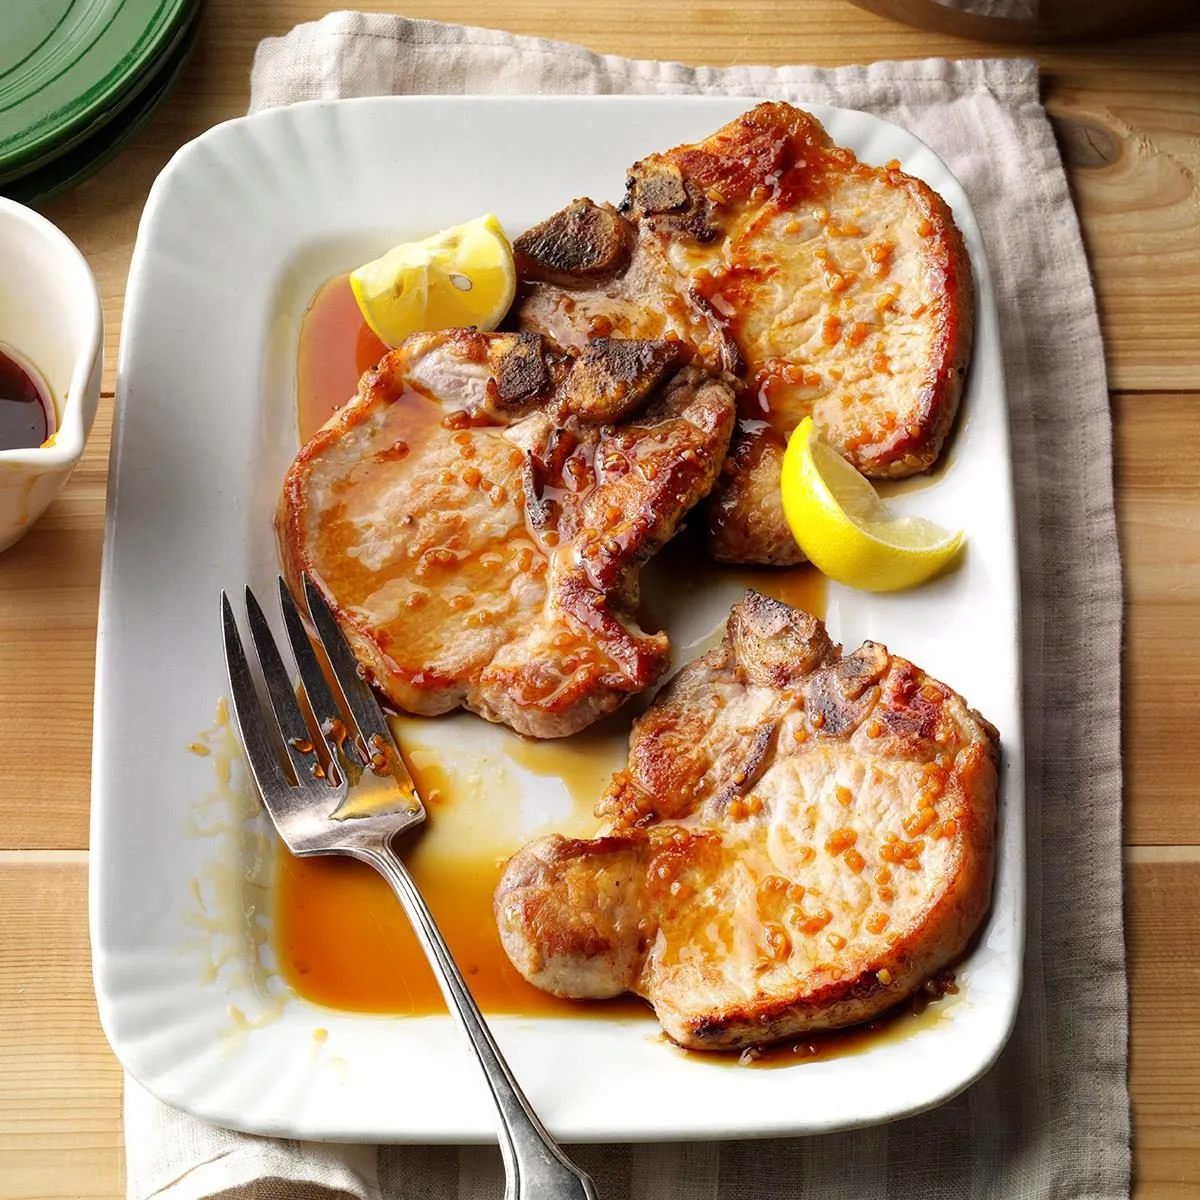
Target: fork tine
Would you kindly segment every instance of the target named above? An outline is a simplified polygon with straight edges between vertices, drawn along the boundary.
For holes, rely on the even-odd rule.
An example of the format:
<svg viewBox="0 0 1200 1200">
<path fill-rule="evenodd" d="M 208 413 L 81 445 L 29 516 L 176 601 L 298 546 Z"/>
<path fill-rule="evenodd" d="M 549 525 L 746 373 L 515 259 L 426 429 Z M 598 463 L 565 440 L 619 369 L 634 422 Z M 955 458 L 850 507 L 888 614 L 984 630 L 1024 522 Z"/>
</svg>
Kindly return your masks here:
<svg viewBox="0 0 1200 1200">
<path fill-rule="evenodd" d="M 224 649 L 234 714 L 243 747 L 259 792 L 270 811 L 272 799 L 279 794 L 280 789 L 290 787 L 283 775 L 268 730 L 268 719 L 259 702 L 239 631 L 227 595 L 222 590 L 222 622 Z"/>
<path fill-rule="evenodd" d="M 245 600 L 252 642 L 256 651 L 270 702 L 285 749 L 296 776 L 297 783 L 303 784 L 324 774 L 314 747 L 313 736 L 297 701 L 290 678 L 264 614 L 252 590 L 247 586 L 245 590 Z"/>
<path fill-rule="evenodd" d="M 341 711 L 332 694 L 297 607 L 284 579 L 280 576 L 278 583 L 280 604 L 293 654 L 312 711 L 332 757 L 336 758 L 336 749 L 340 749 L 346 757 L 356 756 L 360 761 L 358 765 L 366 765 L 368 758 L 364 751 L 353 745 L 353 737 L 341 738 L 336 735 L 337 728 L 344 725 Z"/>
<path fill-rule="evenodd" d="M 302 578 L 307 605 L 318 635 L 328 657 L 336 680 L 356 724 L 369 759 L 374 766 L 381 754 L 387 759 L 398 759 L 399 752 L 380 706 L 360 672 L 358 664 L 321 592 L 305 573 Z"/>
</svg>

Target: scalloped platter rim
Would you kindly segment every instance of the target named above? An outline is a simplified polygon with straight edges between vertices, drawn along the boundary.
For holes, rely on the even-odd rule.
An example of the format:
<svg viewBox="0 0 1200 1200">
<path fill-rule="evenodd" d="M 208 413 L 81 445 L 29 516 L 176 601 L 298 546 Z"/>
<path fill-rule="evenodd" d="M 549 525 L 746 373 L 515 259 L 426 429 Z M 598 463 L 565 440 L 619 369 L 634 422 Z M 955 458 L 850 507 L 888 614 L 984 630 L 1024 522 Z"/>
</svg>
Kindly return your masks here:
<svg viewBox="0 0 1200 1200">
<path fill-rule="evenodd" d="M 493 1119 L 481 1080 L 448 1017 L 407 1018 L 334 1012 L 292 995 L 275 973 L 270 940 L 270 835 L 249 797 L 228 728 L 211 725 L 214 701 L 225 691 L 217 615 L 218 591 L 250 584 L 263 595 L 277 573 L 271 518 L 281 477 L 295 451 L 294 368 L 299 321 L 316 286 L 397 242 L 491 210 L 515 233 L 579 195 L 617 199 L 627 165 L 647 152 L 702 137 L 755 103 L 750 99 L 682 97 L 477 98 L 396 97 L 304 103 L 221 124 L 180 150 L 155 182 L 141 222 L 126 294 L 99 616 L 93 762 L 90 913 L 95 983 L 103 1029 L 131 1076 L 162 1101 L 223 1126 L 286 1137 L 373 1142 L 493 1141 Z M 496 1036 L 546 1124 L 563 1141 L 635 1141 L 792 1135 L 869 1125 L 927 1109 L 958 1093 L 992 1065 L 1012 1029 L 1020 991 L 1024 922 L 1024 837 L 1017 568 L 1006 407 L 994 297 L 980 232 L 963 189 L 931 150 L 907 131 L 863 112 L 810 105 L 833 137 L 868 162 L 898 161 L 945 196 L 969 245 L 977 294 L 976 349 L 949 463 L 934 486 L 894 500 L 966 530 L 970 546 L 959 569 L 915 592 L 881 598 L 830 586 L 827 621 L 837 641 L 881 640 L 959 690 L 1000 728 L 1004 749 L 995 903 L 979 941 L 959 972 L 964 991 L 943 1020 L 858 1054 L 773 1070 L 729 1070 L 676 1052 L 635 1019 L 493 1017 Z M 711 628 L 734 596 L 718 588 L 697 594 L 669 623 Z M 522 783 L 535 803 L 554 782 L 528 776 Z"/>
</svg>

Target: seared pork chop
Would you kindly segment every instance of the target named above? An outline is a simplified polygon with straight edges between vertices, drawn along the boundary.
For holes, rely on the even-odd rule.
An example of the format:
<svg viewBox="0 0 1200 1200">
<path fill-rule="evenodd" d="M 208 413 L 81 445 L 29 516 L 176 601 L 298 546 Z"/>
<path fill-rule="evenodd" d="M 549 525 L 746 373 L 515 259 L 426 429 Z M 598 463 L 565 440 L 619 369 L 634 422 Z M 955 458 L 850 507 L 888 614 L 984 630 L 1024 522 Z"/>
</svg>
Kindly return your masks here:
<svg viewBox="0 0 1200 1200">
<path fill-rule="evenodd" d="M 516 313 L 521 326 L 575 346 L 598 334 L 641 338 L 680 337 L 711 366 L 741 375 L 740 426 L 724 478 L 710 501 L 711 550 L 724 561 L 786 564 L 803 558 L 784 522 L 777 486 L 785 440 L 805 414 L 849 461 L 870 477 L 901 477 L 928 469 L 936 461 L 956 413 L 972 339 L 972 291 L 969 261 L 946 203 L 924 183 L 891 166 L 870 167 L 835 145 L 815 118 L 785 103 L 761 104 L 701 142 L 647 157 L 632 167 L 621 212 L 583 198 L 517 239 L 514 249 L 525 288 Z"/>
<path fill-rule="evenodd" d="M 878 644 L 867 643 L 845 657 L 811 615 L 751 592 L 732 611 L 723 645 L 684 668 L 633 727 L 628 768 L 617 775 L 596 809 L 606 822 L 595 840 L 548 837 L 526 846 L 507 863 L 494 901 L 503 946 L 517 969 L 536 986 L 566 997 L 609 997 L 629 990 L 649 1000 L 670 1039 L 691 1048 L 736 1048 L 868 1020 L 899 1002 L 962 953 L 990 904 L 998 758 L 997 732 L 952 690 Z"/>
<path fill-rule="evenodd" d="M 730 440 L 736 405 L 729 385 L 681 362 L 681 346 L 663 342 L 595 342 L 579 354 L 567 354 L 533 334 L 485 334 L 467 329 L 413 336 L 363 376 L 357 397 L 311 438 L 287 473 L 276 519 L 284 574 L 294 592 L 304 571 L 321 587 L 375 688 L 397 709 L 432 716 L 462 706 L 537 738 L 571 735 L 657 680 L 670 659 L 666 635 L 644 633 L 635 622 L 640 566 L 672 536 L 686 512 L 712 488 Z"/>
</svg>

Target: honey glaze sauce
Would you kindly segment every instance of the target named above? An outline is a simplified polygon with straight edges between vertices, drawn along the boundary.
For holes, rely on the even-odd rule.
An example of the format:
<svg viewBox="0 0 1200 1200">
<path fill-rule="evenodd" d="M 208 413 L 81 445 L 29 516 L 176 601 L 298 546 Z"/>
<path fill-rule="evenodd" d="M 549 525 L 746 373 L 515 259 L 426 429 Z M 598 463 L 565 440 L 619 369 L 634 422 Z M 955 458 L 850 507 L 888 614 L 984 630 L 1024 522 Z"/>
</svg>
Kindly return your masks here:
<svg viewBox="0 0 1200 1200">
<path fill-rule="evenodd" d="M 393 717 L 393 729 L 430 816 L 401 849 L 481 1008 L 489 1013 L 566 1017 L 605 1015 L 640 1021 L 649 1036 L 656 1027 L 648 1006 L 635 998 L 583 1003 L 558 999 L 530 986 L 512 967 L 501 947 L 491 902 L 506 857 L 531 839 L 552 832 L 583 838 L 595 834 L 594 804 L 626 757 L 629 727 L 644 699 L 569 740 L 531 741 L 465 713 L 433 719 Z M 367 866 L 342 858 L 295 858 L 279 846 L 275 866 L 275 942 L 281 974 L 300 995 L 338 1009 L 408 1015 L 444 1013 L 440 991 L 400 906 L 383 879 Z M 645 572 L 641 621 L 645 628 L 671 627 L 676 668 L 719 642 L 728 608 L 748 586 L 822 616 L 825 608 L 825 579 L 813 569 L 723 568 L 712 563 L 695 528 L 678 536 Z M 303 321 L 297 362 L 299 435 L 305 441 L 356 393 L 359 376 L 388 351 L 364 323 L 344 274 L 319 289 Z M 906 1014 L 864 1029 L 821 1035 L 741 1058 L 757 1066 L 795 1063 L 863 1050 L 875 1039 L 907 1035 L 925 1019 Z M 678 623 L 680 614 L 703 610 L 723 613 L 713 627 Z M 698 1060 L 736 1064 L 737 1054 L 704 1054 Z M 711 605 L 714 593 L 729 604 Z"/>
<path fill-rule="evenodd" d="M 315 294 L 303 319 L 297 357 L 298 425 L 300 441 L 304 444 L 341 407 L 355 395 L 361 375 L 379 362 L 389 349 L 366 324 L 355 301 L 347 273 L 330 278 Z"/>
<path fill-rule="evenodd" d="M 425 826 L 401 846 L 408 866 L 439 925 L 480 1007 L 486 1012 L 528 1015 L 645 1017 L 651 1029 L 648 1007 L 634 998 L 586 1004 L 558 999 L 532 987 L 512 968 L 499 942 L 491 902 L 505 859 L 522 844 L 553 829 L 570 836 L 587 836 L 596 828 L 591 806 L 624 758 L 625 730 L 606 726 L 565 743 L 535 743 L 466 713 L 442 718 L 393 718 L 393 727 L 429 816 Z M 337 1008 L 414 1016 L 445 1012 L 445 1005 L 419 945 L 390 887 L 369 867 L 341 858 L 294 858 L 281 846 L 276 861 L 275 934 L 280 968 L 289 985 L 307 998 Z M 528 787 L 528 774 L 559 779 L 560 788 L 534 789 Z"/>
</svg>

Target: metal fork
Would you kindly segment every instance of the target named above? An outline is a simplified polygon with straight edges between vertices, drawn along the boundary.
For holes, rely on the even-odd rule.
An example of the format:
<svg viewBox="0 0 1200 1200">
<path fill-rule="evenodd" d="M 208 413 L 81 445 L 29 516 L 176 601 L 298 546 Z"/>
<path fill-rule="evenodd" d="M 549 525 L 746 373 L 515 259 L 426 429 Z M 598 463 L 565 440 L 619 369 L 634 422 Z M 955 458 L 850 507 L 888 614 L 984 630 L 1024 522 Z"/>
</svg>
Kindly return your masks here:
<svg viewBox="0 0 1200 1200">
<path fill-rule="evenodd" d="M 429 960 L 450 1011 L 467 1036 L 495 1102 L 506 1178 L 505 1200 L 597 1200 L 593 1181 L 570 1161 L 545 1130 L 502 1055 L 430 911 L 393 845 L 396 836 L 421 824 L 427 814 L 383 714 L 320 591 L 305 576 L 303 586 L 309 614 L 346 707 L 341 710 L 327 682 L 299 612 L 282 577 L 279 581 L 279 596 L 286 630 L 315 727 L 306 719 L 262 609 L 249 587 L 245 595 L 248 622 L 274 719 L 261 706 L 230 601 L 222 591 L 222 620 L 225 654 L 236 721 L 253 778 L 280 837 L 295 856 L 342 854 L 368 863 L 382 874 L 396 893 Z M 276 745 L 282 747 L 291 771 L 285 773 Z"/>
</svg>

